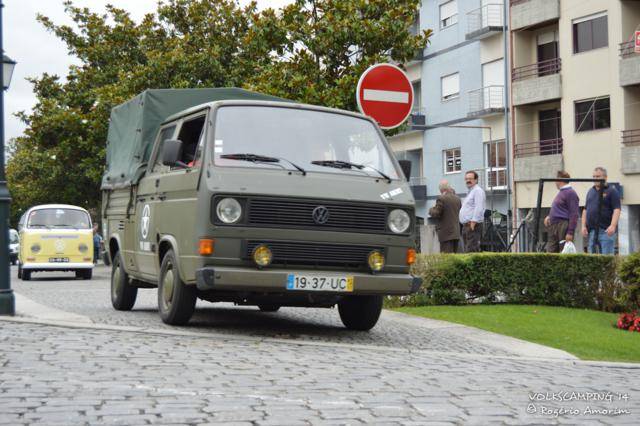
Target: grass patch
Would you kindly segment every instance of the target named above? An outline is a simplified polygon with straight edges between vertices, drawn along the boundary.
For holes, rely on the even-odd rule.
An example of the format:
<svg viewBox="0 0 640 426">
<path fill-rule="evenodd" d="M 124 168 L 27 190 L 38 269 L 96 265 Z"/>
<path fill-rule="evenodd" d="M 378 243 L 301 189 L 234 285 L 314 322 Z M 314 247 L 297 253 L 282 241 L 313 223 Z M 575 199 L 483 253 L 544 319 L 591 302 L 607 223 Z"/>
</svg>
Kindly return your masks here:
<svg viewBox="0 0 640 426">
<path fill-rule="evenodd" d="M 471 306 L 429 306 L 396 308 L 397 311 L 419 316 L 462 324 L 563 350 L 585 360 L 640 362 L 640 333 L 621 330 L 613 327 L 619 315 L 593 310 L 533 305 L 473 305 Z"/>
</svg>

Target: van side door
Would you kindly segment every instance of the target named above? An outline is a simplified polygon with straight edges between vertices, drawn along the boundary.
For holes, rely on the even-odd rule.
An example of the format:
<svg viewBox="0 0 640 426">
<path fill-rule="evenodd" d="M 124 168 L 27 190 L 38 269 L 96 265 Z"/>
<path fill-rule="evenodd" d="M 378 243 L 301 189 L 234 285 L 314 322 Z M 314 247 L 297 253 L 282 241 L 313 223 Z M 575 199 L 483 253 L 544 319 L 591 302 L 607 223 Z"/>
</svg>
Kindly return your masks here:
<svg viewBox="0 0 640 426">
<path fill-rule="evenodd" d="M 157 281 L 159 266 L 157 262 L 157 213 L 158 205 L 157 192 L 160 176 L 169 169 L 162 164 L 162 157 L 158 155 L 162 150 L 162 145 L 165 140 L 173 139 L 178 123 L 174 122 L 162 126 L 158 134 L 145 176 L 139 181 L 135 204 L 135 211 L 130 232 L 125 233 L 125 238 L 130 240 L 124 244 L 132 248 L 133 260 L 137 270 L 133 275 L 138 275 L 143 279 L 153 282 Z"/>
<path fill-rule="evenodd" d="M 207 111 L 203 110 L 185 117 L 180 121 L 176 139 L 182 141 L 182 151 L 179 161 L 180 165 L 164 171 L 158 175 L 157 198 L 157 218 L 156 227 L 160 236 L 172 236 L 178 244 L 174 248 L 177 252 L 181 275 L 184 281 L 194 281 L 196 264 L 199 257 L 197 253 L 197 239 L 195 233 L 197 217 L 197 197 L 198 183 L 201 173 L 207 115 Z"/>
</svg>

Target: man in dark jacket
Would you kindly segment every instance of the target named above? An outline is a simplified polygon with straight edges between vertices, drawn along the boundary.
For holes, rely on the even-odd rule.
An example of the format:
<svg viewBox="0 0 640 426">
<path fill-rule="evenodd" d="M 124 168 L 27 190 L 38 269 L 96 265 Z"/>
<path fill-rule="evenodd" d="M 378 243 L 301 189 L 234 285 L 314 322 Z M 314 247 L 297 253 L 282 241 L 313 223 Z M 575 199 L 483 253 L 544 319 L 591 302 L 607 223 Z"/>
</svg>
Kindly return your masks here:
<svg viewBox="0 0 640 426">
<path fill-rule="evenodd" d="M 548 232 L 547 253 L 560 253 L 565 245 L 560 241 L 573 241 L 574 234 L 577 226 L 580 212 L 579 207 L 579 198 L 576 192 L 569 184 L 562 181 L 557 181 L 556 186 L 559 191 L 552 203 L 549 215 L 545 218 L 544 223 Z M 564 171 L 558 171 L 557 178 L 569 179 L 570 175 Z"/>
<path fill-rule="evenodd" d="M 584 237 L 588 237 L 588 242 L 589 253 L 596 253 L 612 255 L 615 253 L 615 244 L 617 240 L 617 229 L 619 220 L 621 213 L 621 201 L 620 196 L 616 188 L 606 183 L 607 177 L 607 170 L 603 167 L 596 167 L 593 173 L 593 179 L 600 179 L 605 180 L 604 189 L 599 181 L 588 191 L 585 206 L 582 217 L 582 233 Z"/>
<path fill-rule="evenodd" d="M 436 228 L 440 245 L 440 251 L 443 253 L 457 253 L 460 236 L 459 213 L 461 207 L 461 201 L 446 180 L 441 180 L 439 187 L 441 195 L 437 198 L 435 206 L 430 209 L 429 213 L 432 218 L 438 219 L 438 224 Z"/>
</svg>

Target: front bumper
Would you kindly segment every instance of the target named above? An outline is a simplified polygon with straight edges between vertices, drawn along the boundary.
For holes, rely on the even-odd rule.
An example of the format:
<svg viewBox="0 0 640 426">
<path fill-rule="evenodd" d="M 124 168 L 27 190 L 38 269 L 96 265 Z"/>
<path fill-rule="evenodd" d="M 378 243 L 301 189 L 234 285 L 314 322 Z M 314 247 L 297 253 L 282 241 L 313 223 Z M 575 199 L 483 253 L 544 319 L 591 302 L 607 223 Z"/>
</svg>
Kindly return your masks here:
<svg viewBox="0 0 640 426">
<path fill-rule="evenodd" d="M 196 271 L 196 278 L 197 288 L 204 291 L 213 290 L 279 293 L 288 292 L 286 288 L 288 274 L 321 274 L 331 276 L 354 276 L 354 291 L 349 293 L 341 293 L 323 292 L 330 294 L 370 294 L 393 295 L 405 295 L 417 292 L 422 282 L 421 278 L 415 277 L 408 274 L 372 274 L 310 270 L 259 270 L 252 268 L 230 267 L 204 267 Z M 290 291 L 297 294 L 305 291 Z M 324 293 L 314 291 L 311 293 Z"/>
<path fill-rule="evenodd" d="M 93 263 L 81 262 L 83 263 L 28 263 L 21 265 L 22 270 L 57 271 L 63 271 L 83 269 L 91 269 L 94 267 Z"/>
</svg>

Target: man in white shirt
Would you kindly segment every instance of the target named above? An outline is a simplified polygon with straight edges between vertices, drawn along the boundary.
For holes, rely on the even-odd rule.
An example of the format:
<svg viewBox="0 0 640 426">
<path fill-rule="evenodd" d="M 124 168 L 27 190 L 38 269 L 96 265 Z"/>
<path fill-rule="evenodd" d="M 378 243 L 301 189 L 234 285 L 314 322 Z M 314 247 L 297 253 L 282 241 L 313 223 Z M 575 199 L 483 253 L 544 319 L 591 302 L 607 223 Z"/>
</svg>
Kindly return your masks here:
<svg viewBox="0 0 640 426">
<path fill-rule="evenodd" d="M 484 220 L 485 202 L 485 193 L 478 184 L 478 174 L 474 171 L 469 171 L 465 173 L 465 183 L 468 189 L 468 193 L 463 201 L 459 216 L 460 223 L 463 225 L 462 236 L 464 244 L 465 252 L 479 252 L 481 239 L 481 225 Z"/>
</svg>

